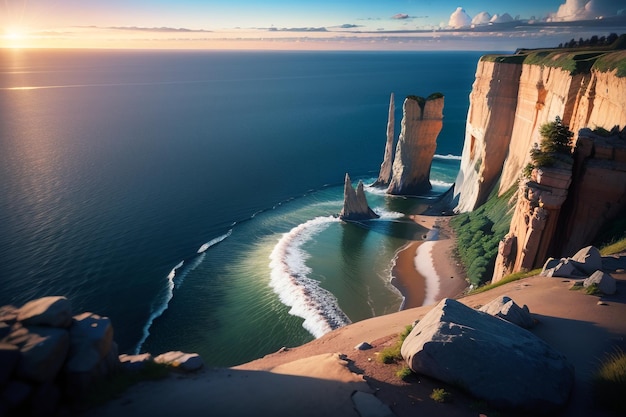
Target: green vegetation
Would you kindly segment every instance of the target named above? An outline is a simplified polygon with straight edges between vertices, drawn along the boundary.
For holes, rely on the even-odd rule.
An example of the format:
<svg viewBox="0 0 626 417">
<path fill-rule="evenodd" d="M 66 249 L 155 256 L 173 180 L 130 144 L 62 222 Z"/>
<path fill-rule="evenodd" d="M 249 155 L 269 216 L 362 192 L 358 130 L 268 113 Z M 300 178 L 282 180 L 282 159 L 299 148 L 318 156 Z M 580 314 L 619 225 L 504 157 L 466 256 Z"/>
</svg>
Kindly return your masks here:
<svg viewBox="0 0 626 417">
<path fill-rule="evenodd" d="M 382 350 L 379 354 L 378 361 L 382 363 L 387 364 L 395 363 L 402 360 L 401 350 L 402 344 L 413 328 L 413 325 L 407 325 L 403 331 L 398 335 L 398 339 L 395 344 Z"/>
<path fill-rule="evenodd" d="M 137 372 L 127 371 L 122 371 L 114 374 L 110 377 L 96 383 L 86 399 L 86 406 L 93 407 L 101 405 L 113 399 L 118 397 L 130 387 L 140 382 L 145 381 L 157 380 L 165 378 L 170 374 L 170 368 L 168 365 L 152 362 L 146 362 L 143 369 Z"/>
<path fill-rule="evenodd" d="M 530 271 L 522 271 L 510 274 L 504 277 L 496 283 L 491 284 L 487 284 L 479 287 L 470 292 L 470 294 L 476 294 L 484 292 L 511 282 L 513 282 L 525 278 L 537 275 L 541 272 L 542 268 L 538 268 Z"/>
<path fill-rule="evenodd" d="M 609 255 L 626 251 L 626 218 L 620 215 L 619 217 L 610 222 L 599 231 L 597 238 L 591 243 L 595 246 L 599 248 L 602 255 Z"/>
<path fill-rule="evenodd" d="M 408 94 L 407 99 L 415 100 L 423 111 L 426 101 L 432 100 L 440 98 L 443 98 L 444 96 L 441 92 L 436 92 L 429 95 L 429 96 L 425 98 L 420 96 L 413 95 L 409 95 Z"/>
<path fill-rule="evenodd" d="M 626 77 L 626 34 L 618 35 L 613 33 L 608 36 L 593 36 L 588 39 L 572 39 L 568 42 L 560 44 L 557 48 L 525 49 L 520 49 L 513 55 L 486 55 L 481 58 L 482 61 L 503 63 L 536 65 L 563 69 L 571 74 L 588 73 L 592 68 L 602 72 L 617 70 L 617 77 Z"/>
<path fill-rule="evenodd" d="M 430 398 L 437 402 L 442 403 L 448 403 L 452 401 L 452 395 L 444 389 L 443 388 L 439 388 L 437 389 L 433 389 L 432 393 L 430 394 Z"/>
<path fill-rule="evenodd" d="M 408 380 L 407 379 L 413 375 L 413 371 L 407 366 L 404 366 L 397 371 L 396 372 L 396 376 L 400 379 L 404 381 Z"/>
<path fill-rule="evenodd" d="M 626 396 L 623 394 L 626 393 L 626 354 L 620 350 L 616 350 L 616 352 L 608 356 L 602 361 L 593 381 L 593 395 L 596 405 L 603 408 L 623 413 L 626 412 Z"/>
<path fill-rule="evenodd" d="M 598 295 L 598 296 L 602 295 L 602 291 L 599 288 L 597 284 L 593 283 L 585 288 L 585 293 L 588 295 Z"/>
<path fill-rule="evenodd" d="M 539 130 L 542 139 L 539 145 L 536 144 L 530 152 L 531 162 L 523 169 L 522 174 L 529 179 L 534 168 L 558 166 L 568 166 L 572 164 L 571 157 L 571 141 L 574 134 L 569 129 L 567 125 L 564 125 L 560 117 L 556 116 L 554 121 L 543 124 Z"/>
<path fill-rule="evenodd" d="M 473 286 L 477 287 L 491 278 L 499 243 L 509 230 L 512 214 L 512 199 L 518 187 L 513 187 L 500 197 L 497 196 L 497 187 L 495 187 L 487 202 L 472 212 L 459 214 L 449 222 L 455 231 L 457 238 L 457 252 L 464 267 L 468 279 Z"/>
</svg>

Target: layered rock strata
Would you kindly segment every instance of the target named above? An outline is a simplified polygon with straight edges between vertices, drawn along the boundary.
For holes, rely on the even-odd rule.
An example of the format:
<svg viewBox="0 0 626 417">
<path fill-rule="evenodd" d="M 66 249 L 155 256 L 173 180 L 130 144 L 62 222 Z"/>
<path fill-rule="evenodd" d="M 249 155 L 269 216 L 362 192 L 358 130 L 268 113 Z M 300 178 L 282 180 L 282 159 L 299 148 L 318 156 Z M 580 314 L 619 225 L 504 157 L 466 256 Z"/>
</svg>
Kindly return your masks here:
<svg viewBox="0 0 626 417">
<path fill-rule="evenodd" d="M 520 181 L 515 209 L 509 231 L 499 246 L 492 282 L 496 282 L 509 273 L 536 268 L 542 265 L 548 257 L 561 257 L 589 244 L 604 225 L 622 215 L 626 209 L 626 137 L 615 131 L 613 136 L 605 137 L 597 135 L 588 129 L 581 129 L 578 134 L 577 146 L 574 152 L 571 167 L 567 168 L 545 168 L 533 170 L 530 179 Z"/>
<path fill-rule="evenodd" d="M 342 220 L 350 221 L 354 221 L 374 219 L 379 217 L 369 206 L 367 202 L 362 181 L 359 181 L 356 190 L 352 187 L 351 179 L 346 172 L 344 184 L 344 198 L 343 207 L 339 215 Z"/>
<path fill-rule="evenodd" d="M 405 99 L 403 106 L 403 116 L 401 124 L 401 131 L 396 148 L 392 169 L 392 177 L 386 193 L 394 195 L 418 195 L 430 190 L 432 186 L 429 179 L 432 160 L 435 154 L 437 137 L 442 128 L 444 97 L 440 94 L 436 93 L 425 99 L 420 97 L 410 96 Z"/>
<path fill-rule="evenodd" d="M 391 93 L 388 114 L 388 120 L 386 134 L 386 143 L 383 161 L 380 168 L 378 179 L 374 182 L 373 186 L 388 187 L 391 180 L 391 172 L 393 160 L 393 153 L 395 121 L 395 104 L 394 93 Z"/>
<path fill-rule="evenodd" d="M 606 72 L 595 67 L 578 69 L 573 72 L 560 68 L 545 65 L 525 64 L 525 56 L 514 56 L 505 57 L 483 57 L 478 64 L 475 83 L 471 94 L 465 140 L 460 171 L 455 182 L 456 211 L 465 212 L 470 211 L 482 204 L 494 185 L 499 182 L 499 194 L 501 195 L 515 185 L 522 169 L 529 161 L 529 151 L 535 143 L 540 143 L 539 128 L 542 124 L 553 121 L 557 115 L 574 133 L 585 127 L 600 127 L 610 130 L 614 125 L 626 126 L 626 77 L 618 77 L 614 71 Z M 595 57 L 573 55 L 572 60 L 577 61 L 581 59 L 614 60 L 626 59 L 626 51 L 617 51 L 599 55 Z M 556 51 L 546 57 L 547 61 L 560 59 L 564 52 Z"/>
<path fill-rule="evenodd" d="M 463 212 L 470 211 L 484 203 L 500 174 L 508 151 L 508 144 L 513 125 L 518 97 L 519 80 L 522 70 L 522 65 L 491 62 L 482 60 L 477 65 L 476 78 L 470 96 L 470 105 L 467 118 L 465 138 L 460 170 L 455 182 L 455 197 L 460 195 L 457 210 Z"/>
</svg>

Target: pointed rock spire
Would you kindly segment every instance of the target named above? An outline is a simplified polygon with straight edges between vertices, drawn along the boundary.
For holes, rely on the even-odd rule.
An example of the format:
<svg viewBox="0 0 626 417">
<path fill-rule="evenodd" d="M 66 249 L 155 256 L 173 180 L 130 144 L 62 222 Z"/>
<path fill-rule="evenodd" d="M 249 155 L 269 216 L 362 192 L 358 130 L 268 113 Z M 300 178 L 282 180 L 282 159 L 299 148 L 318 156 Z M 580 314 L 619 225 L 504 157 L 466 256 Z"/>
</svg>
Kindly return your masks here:
<svg viewBox="0 0 626 417">
<path fill-rule="evenodd" d="M 348 173 L 346 173 L 344 185 L 344 204 L 339 216 L 343 220 L 365 220 L 377 218 L 379 217 L 368 205 L 366 198 L 362 181 L 359 181 L 356 190 L 352 187 L 351 180 Z"/>
<path fill-rule="evenodd" d="M 378 178 L 373 185 L 387 187 L 391 180 L 391 174 L 393 159 L 394 137 L 395 115 L 395 103 L 394 94 L 392 91 L 390 98 L 387 128 L 387 138 L 383 161 L 381 164 L 380 171 Z"/>
</svg>

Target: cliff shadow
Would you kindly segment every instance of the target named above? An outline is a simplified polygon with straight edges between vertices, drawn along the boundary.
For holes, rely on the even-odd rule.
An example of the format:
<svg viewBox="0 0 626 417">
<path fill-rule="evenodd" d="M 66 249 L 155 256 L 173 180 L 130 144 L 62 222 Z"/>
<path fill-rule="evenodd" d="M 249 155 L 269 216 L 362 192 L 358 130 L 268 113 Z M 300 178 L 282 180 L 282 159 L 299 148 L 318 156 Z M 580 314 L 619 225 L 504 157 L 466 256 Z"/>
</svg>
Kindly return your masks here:
<svg viewBox="0 0 626 417">
<path fill-rule="evenodd" d="M 410 220 L 396 219 L 391 220 L 385 219 L 375 219 L 377 220 L 355 221 L 345 221 L 346 227 L 343 228 L 342 245 L 354 242 L 358 244 L 360 239 L 361 246 L 368 232 L 372 232 L 381 234 L 395 238 L 405 240 L 426 240 L 428 233 L 431 230 Z"/>
</svg>

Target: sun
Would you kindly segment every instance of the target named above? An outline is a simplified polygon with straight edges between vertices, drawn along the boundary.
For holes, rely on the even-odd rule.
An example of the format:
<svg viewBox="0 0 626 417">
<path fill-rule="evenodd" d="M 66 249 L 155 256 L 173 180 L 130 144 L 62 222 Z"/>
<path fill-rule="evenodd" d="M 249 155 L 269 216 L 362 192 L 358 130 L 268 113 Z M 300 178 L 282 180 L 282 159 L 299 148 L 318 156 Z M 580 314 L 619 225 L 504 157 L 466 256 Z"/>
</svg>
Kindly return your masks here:
<svg viewBox="0 0 626 417">
<path fill-rule="evenodd" d="M 23 29 L 15 26 L 5 27 L 3 34 L 1 38 L 3 42 L 1 43 L 6 47 L 20 47 L 21 43 L 27 38 L 26 33 Z"/>
</svg>

